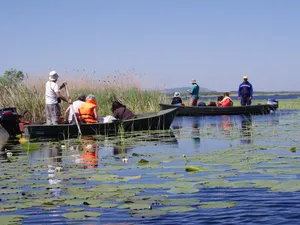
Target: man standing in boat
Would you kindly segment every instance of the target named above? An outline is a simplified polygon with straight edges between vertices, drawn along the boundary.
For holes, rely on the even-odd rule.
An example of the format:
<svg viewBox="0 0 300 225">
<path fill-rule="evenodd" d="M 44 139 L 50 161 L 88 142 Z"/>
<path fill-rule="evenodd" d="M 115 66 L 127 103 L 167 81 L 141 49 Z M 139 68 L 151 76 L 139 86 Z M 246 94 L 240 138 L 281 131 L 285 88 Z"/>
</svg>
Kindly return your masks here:
<svg viewBox="0 0 300 225">
<path fill-rule="evenodd" d="M 238 93 L 238 99 L 240 99 L 240 102 L 242 106 L 249 105 L 251 105 L 251 101 L 253 96 L 253 88 L 251 84 L 251 83 L 248 82 L 248 78 L 249 77 L 245 76 L 243 78 L 243 84 L 242 82 L 239 86 Z"/>
<path fill-rule="evenodd" d="M 64 83 L 59 87 L 57 83 L 56 83 L 59 77 L 58 73 L 55 71 L 51 71 L 49 74 L 49 79 L 46 83 L 45 99 L 46 101 L 46 121 L 47 125 L 56 125 L 59 123 L 59 119 L 61 114 L 59 103 L 62 100 L 67 102 L 70 104 L 72 103 L 70 97 L 67 99 L 60 94 L 60 90 L 65 87 L 66 83 L 67 82 Z"/>
<path fill-rule="evenodd" d="M 195 79 L 193 79 L 191 80 L 192 86 L 191 90 L 187 90 L 187 91 L 190 95 L 190 105 L 193 106 L 197 106 L 197 104 L 199 97 L 199 88 L 198 84 L 197 84 Z"/>
</svg>

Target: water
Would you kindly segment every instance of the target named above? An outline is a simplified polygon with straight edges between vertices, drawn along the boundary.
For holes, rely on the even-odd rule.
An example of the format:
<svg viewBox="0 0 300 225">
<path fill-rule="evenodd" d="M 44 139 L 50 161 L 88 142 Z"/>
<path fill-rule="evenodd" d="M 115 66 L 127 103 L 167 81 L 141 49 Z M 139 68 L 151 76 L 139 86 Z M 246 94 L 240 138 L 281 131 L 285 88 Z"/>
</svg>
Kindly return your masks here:
<svg viewBox="0 0 300 225">
<path fill-rule="evenodd" d="M 183 224 L 298 224 L 300 204 L 300 184 L 299 180 L 300 162 L 299 111 L 279 111 L 275 114 L 248 117 L 240 116 L 191 117 L 177 117 L 173 123 L 171 132 L 142 132 L 124 137 L 111 138 L 99 137 L 85 137 L 81 140 L 67 140 L 55 143 L 36 143 L 41 147 L 34 151 L 23 151 L 20 145 L 6 141 L 5 132 L 0 132 L 0 142 L 2 146 L 0 192 L 1 200 L 0 215 L 24 215 L 29 217 L 23 219 L 22 224 Z M 86 212 L 99 212 L 101 216 L 74 220 L 65 218 L 61 215 L 69 212 L 70 208 L 81 208 Z M 152 209 L 133 210 L 116 208 L 123 205 L 125 200 L 134 202 L 134 207 L 144 207 L 136 203 L 152 205 Z M 185 172 L 187 166 L 198 166 L 206 171 L 193 174 Z M 179 204 L 164 203 L 163 199 L 193 199 Z M 115 204 L 112 208 L 91 207 L 95 202 Z M 10 205 L 17 208 L 5 213 L 3 205 Z M 5 151 L 13 152 L 13 157 L 9 163 Z M 137 196 L 149 196 L 150 200 L 136 200 Z M 74 200 L 74 195 L 83 203 L 78 205 Z M 205 208 L 211 202 L 217 202 L 214 207 Z M 146 164 L 139 164 L 140 159 L 149 160 Z M 149 217 L 149 212 L 161 214 L 157 216 Z M 227 202 L 227 206 L 220 208 L 220 202 Z M 19 190 L 18 193 L 7 194 L 7 191 Z M 25 207 L 20 203 L 32 204 Z M 71 207 L 66 203 L 71 200 Z M 180 208 L 183 203 L 187 208 Z M 167 209 L 171 206 L 178 208 Z M 193 211 L 181 212 L 188 209 Z M 258 188 L 261 184 L 265 188 Z M 201 201 L 196 204 L 194 200 Z M 129 160 L 125 164 L 124 159 Z M 233 201 L 235 205 L 230 205 Z"/>
</svg>

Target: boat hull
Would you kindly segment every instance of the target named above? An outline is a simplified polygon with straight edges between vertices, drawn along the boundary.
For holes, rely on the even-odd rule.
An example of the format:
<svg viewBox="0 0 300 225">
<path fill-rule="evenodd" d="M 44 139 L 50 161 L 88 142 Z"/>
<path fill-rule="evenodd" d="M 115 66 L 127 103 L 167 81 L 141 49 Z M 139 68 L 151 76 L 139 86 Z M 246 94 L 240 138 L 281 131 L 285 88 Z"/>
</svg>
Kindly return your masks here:
<svg viewBox="0 0 300 225">
<path fill-rule="evenodd" d="M 274 110 L 271 105 L 265 104 L 258 105 L 242 106 L 223 107 L 207 106 L 178 106 L 166 104 L 160 104 L 160 109 L 163 110 L 175 108 L 178 108 L 178 111 L 177 116 L 204 116 L 225 115 L 240 115 L 238 114 L 245 115 L 269 114 L 272 110 Z"/>
<path fill-rule="evenodd" d="M 83 135 L 117 135 L 121 132 L 126 132 L 148 130 L 164 130 L 169 129 L 177 113 L 178 109 L 174 108 L 160 111 L 157 113 L 153 113 L 143 114 L 137 115 L 135 119 L 121 121 L 119 120 L 115 120 L 111 123 L 82 124 L 80 124 L 80 128 Z M 64 139 L 73 138 L 78 136 L 78 129 L 76 124 L 67 124 L 51 125 L 34 124 L 30 125 L 25 125 L 24 128 L 25 131 L 24 136 L 30 138 L 55 138 Z"/>
</svg>

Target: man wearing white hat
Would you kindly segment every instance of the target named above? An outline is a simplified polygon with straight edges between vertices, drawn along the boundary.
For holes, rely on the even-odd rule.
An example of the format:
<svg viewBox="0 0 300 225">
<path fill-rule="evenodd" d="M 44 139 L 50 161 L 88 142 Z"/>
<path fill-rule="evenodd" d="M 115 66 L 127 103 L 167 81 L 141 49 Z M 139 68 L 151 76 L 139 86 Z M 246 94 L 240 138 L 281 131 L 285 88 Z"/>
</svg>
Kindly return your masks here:
<svg viewBox="0 0 300 225">
<path fill-rule="evenodd" d="M 248 82 L 248 78 L 249 77 L 245 76 L 243 78 L 243 84 L 242 82 L 239 86 L 238 93 L 238 100 L 239 98 L 241 102 L 240 102 L 242 106 L 249 105 L 251 105 L 251 101 L 253 96 L 253 89 L 252 84 Z"/>
<path fill-rule="evenodd" d="M 199 97 L 199 88 L 198 84 L 197 84 L 195 79 L 192 79 L 191 82 L 192 86 L 191 90 L 187 90 L 187 91 L 190 95 L 190 105 L 193 106 L 197 106 L 197 104 Z"/>
<path fill-rule="evenodd" d="M 69 98 L 67 99 L 60 94 L 60 90 L 65 87 L 66 83 L 64 83 L 59 87 L 57 83 L 56 83 L 59 76 L 57 72 L 52 70 L 49 74 L 49 79 L 46 83 L 45 99 L 46 101 L 46 113 L 47 125 L 55 125 L 59 123 L 59 118 L 61 114 L 59 103 L 61 99 L 62 100 L 68 102 L 71 104 L 71 99 Z"/>
</svg>

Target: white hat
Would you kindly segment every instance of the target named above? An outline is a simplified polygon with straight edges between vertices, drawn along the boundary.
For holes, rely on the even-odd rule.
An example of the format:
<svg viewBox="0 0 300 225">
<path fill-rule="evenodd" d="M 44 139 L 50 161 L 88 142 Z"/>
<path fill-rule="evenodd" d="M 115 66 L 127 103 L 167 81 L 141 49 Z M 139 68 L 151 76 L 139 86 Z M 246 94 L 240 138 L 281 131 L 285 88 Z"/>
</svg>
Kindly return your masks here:
<svg viewBox="0 0 300 225">
<path fill-rule="evenodd" d="M 192 83 L 196 83 L 196 79 L 192 79 L 191 82 Z"/>
<path fill-rule="evenodd" d="M 174 97 L 179 97 L 180 95 L 180 93 L 179 92 L 175 92 L 174 95 Z"/>
<path fill-rule="evenodd" d="M 247 80 L 249 78 L 246 76 L 242 76 L 244 77 L 242 78 Z"/>
<path fill-rule="evenodd" d="M 96 99 L 95 95 L 91 94 L 89 94 L 86 98 L 86 100 L 96 100 Z"/>
<path fill-rule="evenodd" d="M 50 81 L 54 81 L 58 79 L 59 76 L 57 72 L 55 71 L 51 71 L 49 74 L 49 79 Z"/>
</svg>

